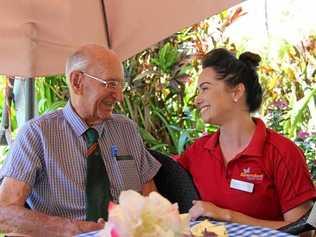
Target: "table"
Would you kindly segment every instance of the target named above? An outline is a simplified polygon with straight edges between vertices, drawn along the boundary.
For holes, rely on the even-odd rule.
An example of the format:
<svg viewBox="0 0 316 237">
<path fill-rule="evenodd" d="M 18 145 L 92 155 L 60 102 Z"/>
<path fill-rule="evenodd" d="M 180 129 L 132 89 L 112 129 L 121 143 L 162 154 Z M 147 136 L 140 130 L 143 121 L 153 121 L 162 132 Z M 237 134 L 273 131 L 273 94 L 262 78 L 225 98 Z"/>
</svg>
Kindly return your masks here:
<svg viewBox="0 0 316 237">
<path fill-rule="evenodd" d="M 281 232 L 272 229 L 255 226 L 243 225 L 235 223 L 224 223 L 229 235 L 227 236 L 232 237 L 283 237 L 289 237 L 294 236 L 283 232 Z M 75 236 L 78 237 L 101 237 L 99 236 L 98 235 L 99 231 L 95 231 L 93 232 L 85 233 Z M 220 222 L 218 222 L 212 221 L 212 223 L 217 224 L 224 224 Z M 196 223 L 192 223 L 192 226 L 193 225 L 199 222 L 194 222 Z"/>
<path fill-rule="evenodd" d="M 289 234 L 271 229 L 270 228 L 266 228 L 255 226 L 243 225 L 235 223 L 225 223 L 225 226 L 228 232 L 229 237 L 278 237 L 287 237 L 294 236 Z"/>
</svg>

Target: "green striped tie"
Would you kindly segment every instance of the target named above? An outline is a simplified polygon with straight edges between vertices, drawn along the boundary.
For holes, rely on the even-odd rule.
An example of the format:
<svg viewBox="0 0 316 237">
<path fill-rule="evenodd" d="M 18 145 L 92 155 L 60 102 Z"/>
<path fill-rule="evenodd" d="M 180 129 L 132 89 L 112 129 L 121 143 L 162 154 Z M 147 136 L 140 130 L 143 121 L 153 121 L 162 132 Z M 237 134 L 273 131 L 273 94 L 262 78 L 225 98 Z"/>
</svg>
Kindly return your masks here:
<svg viewBox="0 0 316 237">
<path fill-rule="evenodd" d="M 86 190 L 86 221 L 97 221 L 99 217 L 107 221 L 108 213 L 107 208 L 108 204 L 111 199 L 110 189 L 110 185 L 104 162 L 102 158 L 98 142 L 98 132 L 92 128 L 88 128 L 85 133 L 85 135 L 87 146 L 87 167 Z"/>
</svg>

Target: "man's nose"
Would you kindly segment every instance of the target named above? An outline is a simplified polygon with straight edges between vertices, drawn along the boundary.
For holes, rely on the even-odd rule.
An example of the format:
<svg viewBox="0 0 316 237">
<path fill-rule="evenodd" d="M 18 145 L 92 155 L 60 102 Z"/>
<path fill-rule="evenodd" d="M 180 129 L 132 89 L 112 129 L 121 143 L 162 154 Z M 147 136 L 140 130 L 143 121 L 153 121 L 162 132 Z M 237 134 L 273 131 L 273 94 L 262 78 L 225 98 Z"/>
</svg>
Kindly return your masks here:
<svg viewBox="0 0 316 237">
<path fill-rule="evenodd" d="M 115 99 L 117 102 L 123 102 L 124 97 L 123 90 L 116 89 L 118 90 L 113 90 L 112 95 Z"/>
</svg>

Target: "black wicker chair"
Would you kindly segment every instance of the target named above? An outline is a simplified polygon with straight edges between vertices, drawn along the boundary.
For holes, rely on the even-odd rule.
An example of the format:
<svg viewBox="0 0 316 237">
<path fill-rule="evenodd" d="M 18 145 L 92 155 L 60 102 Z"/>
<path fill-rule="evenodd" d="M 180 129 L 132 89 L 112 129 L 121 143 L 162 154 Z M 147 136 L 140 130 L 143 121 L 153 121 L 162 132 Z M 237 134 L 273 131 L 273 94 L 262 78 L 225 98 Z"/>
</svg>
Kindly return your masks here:
<svg viewBox="0 0 316 237">
<path fill-rule="evenodd" d="M 278 229 L 280 231 L 295 235 L 297 235 L 303 233 L 307 231 L 316 230 L 316 203 L 314 203 L 313 208 L 296 221 Z"/>
<path fill-rule="evenodd" d="M 192 206 L 192 201 L 200 199 L 197 191 L 194 185 L 191 177 L 187 171 L 181 167 L 178 163 L 168 156 L 156 151 L 149 150 L 152 156 L 156 158 L 162 165 L 160 169 L 154 179 L 158 192 L 172 203 L 178 203 L 180 213 L 187 213 Z"/>
</svg>

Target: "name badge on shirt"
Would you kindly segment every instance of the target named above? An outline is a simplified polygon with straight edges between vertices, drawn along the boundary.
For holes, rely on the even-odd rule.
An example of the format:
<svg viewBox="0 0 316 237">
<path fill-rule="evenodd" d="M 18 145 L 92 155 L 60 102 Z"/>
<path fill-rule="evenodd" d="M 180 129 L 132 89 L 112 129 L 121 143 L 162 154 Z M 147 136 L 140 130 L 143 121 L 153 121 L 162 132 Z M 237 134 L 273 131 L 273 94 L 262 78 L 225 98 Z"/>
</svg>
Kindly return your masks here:
<svg viewBox="0 0 316 237">
<path fill-rule="evenodd" d="M 249 182 L 241 181 L 242 180 L 231 179 L 230 186 L 232 188 L 238 190 L 247 192 L 251 193 L 253 192 L 254 184 Z"/>
</svg>

